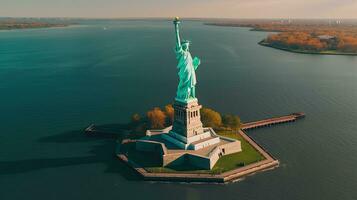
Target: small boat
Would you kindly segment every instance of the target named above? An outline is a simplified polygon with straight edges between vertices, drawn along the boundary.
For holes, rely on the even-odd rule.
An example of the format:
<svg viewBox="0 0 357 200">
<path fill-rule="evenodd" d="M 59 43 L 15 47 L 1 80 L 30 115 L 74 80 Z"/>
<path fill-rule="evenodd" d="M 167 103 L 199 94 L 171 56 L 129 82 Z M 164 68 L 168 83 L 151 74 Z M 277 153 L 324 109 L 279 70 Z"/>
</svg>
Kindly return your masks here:
<svg viewBox="0 0 357 200">
<path fill-rule="evenodd" d="M 85 131 L 86 133 L 90 133 L 94 131 L 94 124 L 92 124 L 86 128 Z"/>
</svg>

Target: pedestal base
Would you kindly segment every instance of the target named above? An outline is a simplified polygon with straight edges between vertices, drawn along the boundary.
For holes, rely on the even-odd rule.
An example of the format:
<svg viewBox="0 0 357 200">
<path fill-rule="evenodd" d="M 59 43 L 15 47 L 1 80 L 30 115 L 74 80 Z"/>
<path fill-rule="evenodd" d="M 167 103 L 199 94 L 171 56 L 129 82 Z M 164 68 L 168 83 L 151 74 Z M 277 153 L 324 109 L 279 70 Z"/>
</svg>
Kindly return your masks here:
<svg viewBox="0 0 357 200">
<path fill-rule="evenodd" d="M 211 129 L 208 129 L 208 131 L 198 135 L 186 138 L 181 135 L 176 133 L 172 131 L 166 134 L 162 134 L 162 137 L 172 143 L 176 145 L 182 149 L 189 150 L 196 150 L 212 145 L 216 144 L 220 142 L 220 138 L 215 135 L 216 134 L 211 132 Z"/>
<path fill-rule="evenodd" d="M 195 136 L 186 138 L 189 141 L 194 141 L 188 143 L 181 140 L 182 136 L 173 132 L 172 127 L 168 127 L 161 130 L 148 130 L 146 134 L 147 136 L 136 141 L 136 149 L 140 151 L 151 151 L 159 153 L 162 157 L 162 166 L 185 164 L 186 161 L 193 165 L 203 169 L 212 169 L 213 167 L 220 157 L 242 151 L 240 141 L 233 139 L 220 136 L 216 134 L 212 128 L 203 128 L 204 133 L 197 136 L 201 136 L 204 138 L 198 138 Z"/>
</svg>

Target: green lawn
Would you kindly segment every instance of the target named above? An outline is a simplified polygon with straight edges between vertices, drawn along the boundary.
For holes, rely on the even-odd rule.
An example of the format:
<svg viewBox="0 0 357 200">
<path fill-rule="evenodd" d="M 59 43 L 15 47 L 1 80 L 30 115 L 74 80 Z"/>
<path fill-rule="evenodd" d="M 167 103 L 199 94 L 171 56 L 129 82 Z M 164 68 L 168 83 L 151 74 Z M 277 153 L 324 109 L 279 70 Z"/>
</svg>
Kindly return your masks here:
<svg viewBox="0 0 357 200">
<path fill-rule="evenodd" d="M 256 162 L 263 160 L 264 158 L 260 153 L 243 138 L 240 134 L 224 131 L 216 133 L 219 135 L 235 139 L 241 141 L 242 151 L 242 152 L 232 154 L 221 157 L 215 165 L 211 171 L 214 173 L 219 173 L 231 170 L 240 167 Z"/>
<path fill-rule="evenodd" d="M 249 164 L 263 160 L 265 158 L 254 148 L 239 134 L 231 132 L 225 131 L 221 131 L 216 134 L 227 137 L 240 140 L 242 147 L 242 152 L 232 154 L 221 157 L 213 168 L 212 170 L 206 170 L 198 169 L 193 166 L 186 165 L 182 166 L 166 167 L 159 167 L 154 163 L 157 163 L 157 155 L 151 155 L 151 153 L 137 152 L 134 148 L 129 148 L 128 155 L 129 159 L 130 159 L 142 166 L 149 172 L 162 173 L 203 173 L 216 174 L 221 173 L 241 167 Z M 150 159 L 156 158 L 154 162 Z"/>
</svg>

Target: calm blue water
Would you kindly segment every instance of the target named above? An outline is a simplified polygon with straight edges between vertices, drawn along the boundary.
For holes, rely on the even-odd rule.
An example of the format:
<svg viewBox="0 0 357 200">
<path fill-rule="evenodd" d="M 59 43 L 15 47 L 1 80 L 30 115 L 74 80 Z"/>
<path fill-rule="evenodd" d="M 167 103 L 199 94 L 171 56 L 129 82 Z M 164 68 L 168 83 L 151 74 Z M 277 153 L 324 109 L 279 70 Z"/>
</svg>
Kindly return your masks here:
<svg viewBox="0 0 357 200">
<path fill-rule="evenodd" d="M 201 104 L 224 113 L 239 114 L 243 120 L 247 121 L 302 111 L 307 114 L 307 118 L 294 123 L 249 132 L 255 139 L 281 161 L 280 168 L 251 176 L 240 182 L 224 185 L 150 183 L 138 181 L 114 156 L 115 143 L 110 139 L 83 137 L 80 131 L 89 124 L 115 124 L 127 122 L 131 114 L 137 112 L 142 113 L 154 106 L 162 106 L 173 101 L 177 82 L 176 62 L 173 51 L 174 42 L 172 22 L 159 21 L 86 21 L 83 25 L 64 28 L 0 31 L 0 200 L 25 199 L 87 199 L 207 199 L 295 199 L 299 200 L 334 199 L 352 200 L 357 198 L 357 57 L 341 56 L 325 56 L 296 54 L 263 47 L 256 44 L 268 33 L 251 32 L 244 28 L 206 26 L 199 22 L 183 22 L 183 35 L 192 41 L 191 53 L 201 58 L 202 62 L 197 72 L 198 80 L 197 94 Z"/>
</svg>

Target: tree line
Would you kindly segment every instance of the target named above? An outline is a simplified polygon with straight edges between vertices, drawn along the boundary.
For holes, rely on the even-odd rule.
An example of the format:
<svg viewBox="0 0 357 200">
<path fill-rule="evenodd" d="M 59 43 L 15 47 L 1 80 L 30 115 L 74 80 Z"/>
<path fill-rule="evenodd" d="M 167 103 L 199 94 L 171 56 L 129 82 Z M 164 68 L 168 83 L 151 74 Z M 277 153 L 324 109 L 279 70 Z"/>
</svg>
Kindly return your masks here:
<svg viewBox="0 0 357 200">
<path fill-rule="evenodd" d="M 145 115 L 141 115 L 137 113 L 133 114 L 131 118 L 131 126 L 134 132 L 143 132 L 149 129 L 161 129 L 172 125 L 174 120 L 174 109 L 172 105 L 168 104 L 162 108 L 158 107 L 155 107 L 148 111 L 147 111 Z M 234 130 L 238 130 L 241 126 L 241 122 L 239 116 L 231 114 L 223 114 L 223 115 L 216 111 L 212 109 L 203 107 L 200 111 L 201 121 L 205 127 L 211 127 L 215 129 Z"/>
<path fill-rule="evenodd" d="M 271 45 L 279 47 L 297 50 L 318 51 L 335 51 L 353 53 L 357 53 L 357 36 L 349 35 L 351 34 L 335 33 L 331 34 L 327 33 L 320 35 L 322 33 L 311 32 L 313 33 L 305 32 L 284 32 L 276 34 L 271 34 L 264 40 Z M 328 37 L 327 39 L 323 37 Z"/>
</svg>

